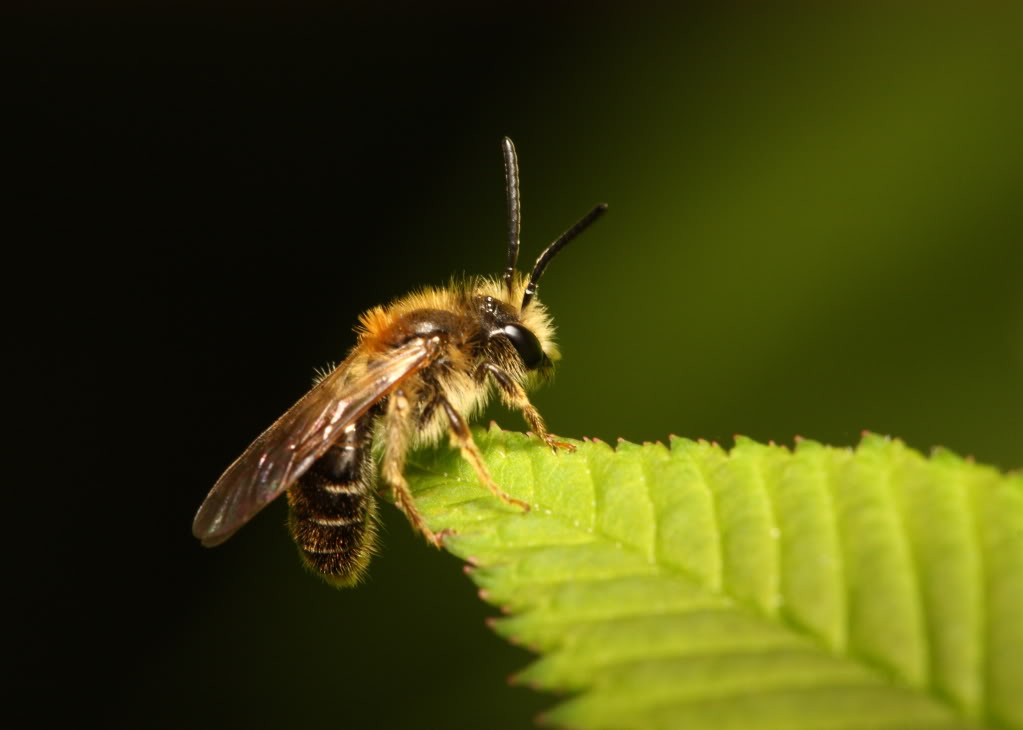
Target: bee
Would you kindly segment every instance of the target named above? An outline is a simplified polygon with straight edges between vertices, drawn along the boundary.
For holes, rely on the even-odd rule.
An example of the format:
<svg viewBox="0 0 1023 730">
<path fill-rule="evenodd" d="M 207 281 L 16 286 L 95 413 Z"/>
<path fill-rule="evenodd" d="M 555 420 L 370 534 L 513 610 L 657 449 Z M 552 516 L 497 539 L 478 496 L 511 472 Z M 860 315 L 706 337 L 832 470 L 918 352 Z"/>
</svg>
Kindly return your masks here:
<svg viewBox="0 0 1023 730">
<path fill-rule="evenodd" d="M 519 410 L 534 434 L 554 450 L 574 448 L 553 438 L 525 390 L 548 378 L 558 357 L 550 316 L 536 296 L 539 281 L 554 255 L 606 212 L 606 204 L 597 205 L 542 252 L 528 277 L 516 271 L 520 242 L 521 213 L 517 154 L 511 139 L 503 138 L 507 216 L 507 264 L 501 277 L 480 277 L 444 288 L 426 288 L 361 315 L 355 346 L 343 362 L 318 380 L 310 391 L 256 439 L 216 482 L 194 518 L 193 533 L 208 548 L 223 543 L 281 493 L 288 493 L 290 532 L 306 564 L 332 584 L 349 587 L 363 577 L 373 551 L 377 508 L 374 491 L 378 476 L 415 529 L 438 548 L 446 535 L 431 531 L 417 508 L 403 473 L 407 454 L 416 446 L 435 443 L 445 432 L 471 466 L 483 486 L 505 503 L 528 511 L 529 505 L 506 494 L 493 480 L 468 428 L 467 419 L 484 406 L 495 388 L 507 406 Z"/>
</svg>

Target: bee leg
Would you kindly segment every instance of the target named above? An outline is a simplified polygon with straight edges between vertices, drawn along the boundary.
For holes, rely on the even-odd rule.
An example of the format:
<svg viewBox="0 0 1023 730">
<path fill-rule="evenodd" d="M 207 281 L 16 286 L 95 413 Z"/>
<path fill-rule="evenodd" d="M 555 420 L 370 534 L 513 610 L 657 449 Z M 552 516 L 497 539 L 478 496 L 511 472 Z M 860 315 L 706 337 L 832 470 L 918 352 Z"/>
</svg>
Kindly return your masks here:
<svg viewBox="0 0 1023 730">
<path fill-rule="evenodd" d="M 435 533 L 426 526 L 425 520 L 415 505 L 414 500 L 404 475 L 405 457 L 409 449 L 409 436 L 412 415 L 408 399 L 401 389 L 391 395 L 384 418 L 384 448 L 381 473 L 382 479 L 391 489 L 397 505 L 413 525 L 424 537 L 438 548 L 443 546 L 443 539 L 450 531 Z"/>
<path fill-rule="evenodd" d="M 524 418 L 534 433 L 555 452 L 560 448 L 570 451 L 575 451 L 574 445 L 556 440 L 548 431 L 540 413 L 530 402 L 524 389 L 506 372 L 492 363 L 483 363 L 487 373 L 494 377 L 500 388 L 504 400 L 509 407 L 519 409 L 522 413 Z"/>
<path fill-rule="evenodd" d="M 491 476 L 480 452 L 473 439 L 467 423 L 463 417 L 443 395 L 438 395 L 436 399 L 443 409 L 448 419 L 453 444 L 459 448 L 463 457 L 470 463 L 479 479 L 492 493 L 503 501 L 520 507 L 527 512 L 531 508 L 526 502 L 513 498 L 500 489 Z"/>
</svg>

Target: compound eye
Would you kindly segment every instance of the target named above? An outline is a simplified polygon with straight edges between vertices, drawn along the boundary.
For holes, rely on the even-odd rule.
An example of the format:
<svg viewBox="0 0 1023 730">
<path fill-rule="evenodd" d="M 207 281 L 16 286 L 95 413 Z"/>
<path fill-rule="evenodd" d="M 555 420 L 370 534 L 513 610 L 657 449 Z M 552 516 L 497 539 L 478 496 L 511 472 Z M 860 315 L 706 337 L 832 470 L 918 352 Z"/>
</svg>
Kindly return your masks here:
<svg viewBox="0 0 1023 730">
<path fill-rule="evenodd" d="M 514 346 L 527 369 L 532 370 L 540 366 L 546 358 L 538 339 L 531 331 L 518 324 L 507 324 L 499 331 L 507 336 Z"/>
</svg>

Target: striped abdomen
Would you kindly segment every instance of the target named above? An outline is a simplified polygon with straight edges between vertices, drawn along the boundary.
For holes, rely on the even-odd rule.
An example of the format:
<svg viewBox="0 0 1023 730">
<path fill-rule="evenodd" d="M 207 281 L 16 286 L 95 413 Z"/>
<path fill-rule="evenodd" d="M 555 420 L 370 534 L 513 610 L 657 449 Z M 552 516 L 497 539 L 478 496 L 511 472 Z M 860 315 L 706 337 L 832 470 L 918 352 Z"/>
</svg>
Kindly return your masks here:
<svg viewBox="0 0 1023 730">
<path fill-rule="evenodd" d="M 374 544 L 376 505 L 372 491 L 375 479 L 375 465 L 372 456 L 373 417 L 365 416 L 346 429 L 340 440 L 303 475 L 288 491 L 290 510 L 289 525 L 292 535 L 306 563 L 330 582 L 342 585 L 352 584 L 358 580 L 368 564 Z"/>
</svg>

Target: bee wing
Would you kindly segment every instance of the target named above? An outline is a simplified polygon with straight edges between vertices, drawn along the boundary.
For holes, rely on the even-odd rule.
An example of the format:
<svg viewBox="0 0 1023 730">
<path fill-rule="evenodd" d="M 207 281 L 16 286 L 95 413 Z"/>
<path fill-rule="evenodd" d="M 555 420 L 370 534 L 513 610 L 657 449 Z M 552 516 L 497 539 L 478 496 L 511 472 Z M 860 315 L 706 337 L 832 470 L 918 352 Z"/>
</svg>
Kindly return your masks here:
<svg viewBox="0 0 1023 730">
<path fill-rule="evenodd" d="M 352 378 L 350 361 L 344 362 L 324 378 L 251 444 L 218 480 L 201 506 L 193 522 L 193 534 L 209 547 L 220 544 L 290 486 L 337 441 L 344 429 L 412 374 L 428 364 L 435 350 L 432 342 L 418 339 L 395 350 L 383 362 L 371 364 L 365 374 Z"/>
</svg>

